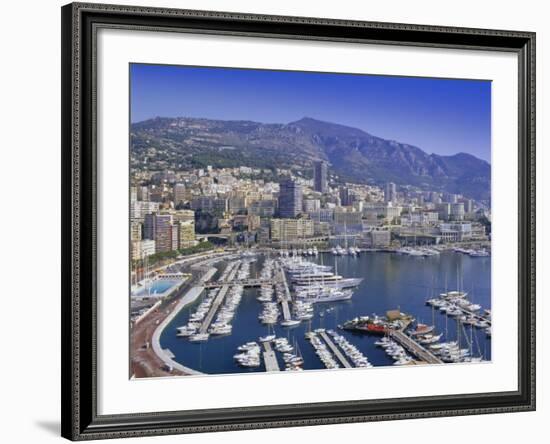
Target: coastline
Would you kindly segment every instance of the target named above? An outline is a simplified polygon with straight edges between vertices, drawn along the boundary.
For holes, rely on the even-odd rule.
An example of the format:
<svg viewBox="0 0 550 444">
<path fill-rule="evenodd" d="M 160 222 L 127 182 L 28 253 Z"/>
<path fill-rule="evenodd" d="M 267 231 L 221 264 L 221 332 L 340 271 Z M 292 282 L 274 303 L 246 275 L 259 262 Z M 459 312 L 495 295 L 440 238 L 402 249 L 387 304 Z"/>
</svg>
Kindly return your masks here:
<svg viewBox="0 0 550 444">
<path fill-rule="evenodd" d="M 195 269 L 202 268 L 203 274 L 198 284 L 192 287 L 178 300 L 172 302 L 163 309 L 159 307 L 152 310 L 140 320 L 139 324 L 135 324 L 130 334 L 130 377 L 134 379 L 153 377 L 179 376 L 190 375 L 197 375 L 204 374 L 173 360 L 171 351 L 162 349 L 160 342 L 160 338 L 165 328 L 183 308 L 196 300 L 205 288 L 200 285 L 210 280 L 217 270 L 211 266 L 211 261 L 227 256 L 228 252 L 208 252 L 181 259 L 174 263 L 181 264 L 192 263 L 200 259 L 199 261 L 190 266 Z M 164 270 L 173 263 L 160 267 Z"/>
<path fill-rule="evenodd" d="M 201 295 L 205 288 L 201 286 L 194 286 L 184 295 L 173 310 L 165 318 L 155 330 L 151 341 L 154 353 L 162 360 L 164 364 L 170 368 L 176 369 L 185 374 L 194 375 L 201 375 L 202 373 L 193 369 L 186 367 L 172 359 L 172 356 L 168 349 L 162 349 L 160 342 L 160 337 L 167 326 L 185 306 L 193 302 Z"/>
</svg>

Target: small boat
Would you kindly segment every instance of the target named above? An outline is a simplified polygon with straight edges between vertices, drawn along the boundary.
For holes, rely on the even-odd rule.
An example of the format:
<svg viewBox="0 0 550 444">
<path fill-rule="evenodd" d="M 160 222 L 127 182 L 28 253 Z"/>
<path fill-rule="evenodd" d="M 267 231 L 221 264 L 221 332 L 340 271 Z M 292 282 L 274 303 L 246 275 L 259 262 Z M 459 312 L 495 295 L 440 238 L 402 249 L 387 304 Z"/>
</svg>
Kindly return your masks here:
<svg viewBox="0 0 550 444">
<path fill-rule="evenodd" d="M 276 335 L 272 334 L 273 335 L 269 335 L 263 336 L 259 338 L 259 342 L 269 342 L 273 341 L 276 337 Z"/>
<path fill-rule="evenodd" d="M 430 333 L 434 330 L 435 327 L 433 325 L 431 326 L 424 324 L 418 323 L 416 329 L 408 332 L 411 336 L 424 335 Z"/>
<path fill-rule="evenodd" d="M 199 334 L 195 334 L 189 337 L 189 341 L 192 342 L 203 342 L 208 340 L 210 335 L 208 334 L 210 333 L 197 333 Z"/>
<path fill-rule="evenodd" d="M 289 320 L 284 320 L 279 324 L 282 326 L 288 327 L 293 326 L 300 324 L 301 321 L 300 320 L 288 319 Z"/>
<path fill-rule="evenodd" d="M 419 339 L 418 342 L 422 344 L 432 344 L 438 342 L 442 336 L 442 334 L 438 334 L 440 335 L 428 335 L 424 337 Z"/>
</svg>

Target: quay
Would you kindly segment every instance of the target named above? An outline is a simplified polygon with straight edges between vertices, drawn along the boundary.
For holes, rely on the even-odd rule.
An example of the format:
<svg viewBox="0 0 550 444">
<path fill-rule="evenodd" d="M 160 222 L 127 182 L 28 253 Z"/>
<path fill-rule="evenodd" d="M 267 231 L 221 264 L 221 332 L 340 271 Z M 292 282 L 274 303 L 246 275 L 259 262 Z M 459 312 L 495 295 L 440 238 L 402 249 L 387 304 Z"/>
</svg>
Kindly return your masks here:
<svg viewBox="0 0 550 444">
<path fill-rule="evenodd" d="M 291 314 L 289 304 L 292 300 L 290 292 L 284 271 L 279 264 L 278 269 L 280 278 L 280 282 L 283 286 L 284 290 L 284 294 L 281 300 L 281 305 L 283 313 L 283 317 L 285 321 L 291 320 Z"/>
<path fill-rule="evenodd" d="M 243 280 L 237 280 L 231 283 L 235 285 L 240 285 L 244 287 L 260 287 L 265 284 L 273 285 L 276 282 L 273 280 L 251 279 L 247 279 Z M 219 288 L 227 284 L 224 282 L 213 282 L 211 283 L 204 284 L 204 287 L 208 289 Z"/>
<path fill-rule="evenodd" d="M 389 330 L 389 336 L 398 343 L 423 362 L 431 364 L 442 364 L 443 361 L 409 337 L 401 330 Z"/>
<path fill-rule="evenodd" d="M 284 321 L 285 320 L 290 320 L 291 318 L 290 308 L 289 307 L 288 300 L 282 300 L 281 303 L 283 314 Z"/>
<path fill-rule="evenodd" d="M 224 285 L 220 290 L 211 306 L 209 311 L 203 321 L 199 330 L 199 333 L 202 334 L 206 333 L 212 321 L 214 316 L 226 295 L 229 289 L 229 285 Z"/>
<path fill-rule="evenodd" d="M 202 334 L 206 333 L 215 315 L 223 301 L 226 295 L 229 290 L 230 285 L 226 283 L 220 290 L 212 304 L 208 313 L 204 319 L 199 330 L 199 333 Z M 227 276 L 227 283 L 232 281 L 236 274 L 238 270 L 240 265 L 240 261 L 237 261 Z"/>
<path fill-rule="evenodd" d="M 265 351 L 264 350 L 263 355 L 265 366 L 266 372 L 271 372 L 280 371 L 275 351 L 272 348 L 270 342 L 264 342 L 263 344 Z"/>
<path fill-rule="evenodd" d="M 200 286 L 195 286 L 190 289 L 185 296 L 181 298 L 181 299 L 175 308 L 163 321 L 156 329 L 154 332 L 151 340 L 153 351 L 169 369 L 176 369 L 185 374 L 189 374 L 198 375 L 203 373 L 184 366 L 174 360 L 174 355 L 170 350 L 162 348 L 160 344 L 160 337 L 162 332 L 166 327 L 176 316 L 181 310 L 185 306 L 195 301 L 200 295 L 204 291 L 204 287 Z"/>
<path fill-rule="evenodd" d="M 319 334 L 331 350 L 336 357 L 340 362 L 344 368 L 351 368 L 353 367 L 349 362 L 344 356 L 340 350 L 334 343 L 330 337 L 329 337 L 325 331 L 320 331 Z"/>
</svg>

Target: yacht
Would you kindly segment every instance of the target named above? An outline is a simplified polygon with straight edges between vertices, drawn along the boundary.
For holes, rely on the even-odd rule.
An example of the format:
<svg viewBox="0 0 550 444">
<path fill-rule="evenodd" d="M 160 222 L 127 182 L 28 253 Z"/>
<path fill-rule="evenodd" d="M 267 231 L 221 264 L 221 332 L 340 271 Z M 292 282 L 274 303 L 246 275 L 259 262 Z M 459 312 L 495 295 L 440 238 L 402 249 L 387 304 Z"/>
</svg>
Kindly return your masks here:
<svg viewBox="0 0 550 444">
<path fill-rule="evenodd" d="M 259 345 L 255 342 L 248 342 L 238 347 L 238 350 L 241 351 L 246 351 L 257 348 L 259 349 Z"/>
<path fill-rule="evenodd" d="M 197 327 L 193 327 L 186 325 L 187 326 L 178 327 L 177 330 L 178 331 L 177 336 L 184 337 L 188 337 L 196 333 L 196 332 L 198 328 Z"/>
<path fill-rule="evenodd" d="M 489 257 L 490 255 L 490 253 L 488 251 L 484 250 L 470 250 L 468 253 L 470 257 Z"/>
<path fill-rule="evenodd" d="M 192 342 L 203 342 L 208 340 L 209 338 L 209 333 L 198 333 L 189 337 L 189 341 Z"/>
<path fill-rule="evenodd" d="M 226 325 L 213 326 L 210 330 L 210 334 L 214 335 L 218 335 L 231 334 L 232 330 L 232 325 L 228 324 L 224 324 Z"/>
<path fill-rule="evenodd" d="M 282 326 L 287 327 L 294 326 L 300 324 L 301 320 L 289 319 L 288 320 L 284 320 L 279 324 Z"/>
<path fill-rule="evenodd" d="M 431 344 L 438 342 L 442 336 L 442 334 L 437 334 L 439 335 L 427 335 L 418 339 L 418 341 L 419 343 L 424 345 Z"/>
<path fill-rule="evenodd" d="M 273 341 L 276 337 L 276 335 L 273 334 L 269 335 L 263 336 L 259 338 L 259 342 L 269 342 Z"/>
<path fill-rule="evenodd" d="M 321 282 L 315 281 L 308 284 L 300 281 L 296 283 L 294 287 L 297 292 L 310 290 L 315 291 L 319 289 L 326 288 L 338 288 L 340 289 L 358 287 L 362 282 L 364 278 L 340 278 L 342 279 L 330 280 L 322 280 Z"/>
<path fill-rule="evenodd" d="M 314 293 L 297 293 L 297 297 L 301 298 L 305 301 L 310 303 L 331 302 L 346 300 L 350 300 L 353 294 L 352 290 L 342 290 L 331 288 L 326 288 Z"/>
</svg>

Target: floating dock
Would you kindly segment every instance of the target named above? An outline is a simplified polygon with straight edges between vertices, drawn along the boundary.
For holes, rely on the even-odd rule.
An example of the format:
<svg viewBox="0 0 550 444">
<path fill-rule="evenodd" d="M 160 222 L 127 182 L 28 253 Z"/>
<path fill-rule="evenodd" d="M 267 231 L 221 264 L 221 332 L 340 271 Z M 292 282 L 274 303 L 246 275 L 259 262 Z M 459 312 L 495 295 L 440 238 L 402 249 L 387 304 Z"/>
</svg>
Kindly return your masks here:
<svg viewBox="0 0 550 444">
<path fill-rule="evenodd" d="M 353 367 L 346 358 L 341 351 L 334 343 L 330 337 L 328 336 L 326 332 L 322 331 L 319 334 L 333 353 L 344 368 L 353 368 Z"/>
<path fill-rule="evenodd" d="M 402 331 L 398 330 L 392 330 L 389 332 L 389 336 L 416 357 L 422 361 L 426 363 L 433 364 L 441 364 L 444 362 L 432 353 L 412 339 L 408 336 Z"/>
<path fill-rule="evenodd" d="M 289 305 L 287 300 L 283 300 L 282 302 L 281 300 L 281 305 L 283 313 L 283 316 L 284 320 L 289 320 L 291 319 L 291 315 Z"/>
<path fill-rule="evenodd" d="M 212 304 L 208 313 L 204 319 L 198 332 L 201 334 L 207 333 L 209 327 L 215 315 L 223 301 L 231 285 L 229 284 L 234 278 L 238 270 L 240 265 L 240 261 L 235 263 L 232 268 L 227 277 L 226 284 L 222 286 L 220 290 Z"/>
<path fill-rule="evenodd" d="M 246 279 L 242 280 L 237 280 L 232 283 L 235 285 L 241 285 L 244 287 L 260 287 L 265 284 L 273 285 L 276 282 L 272 280 L 250 279 Z M 207 283 L 203 285 L 206 289 L 219 288 L 223 286 L 226 285 L 224 282 L 213 282 L 211 283 Z"/>
<path fill-rule="evenodd" d="M 280 265 L 278 267 L 279 277 L 280 275 L 279 281 L 283 286 L 284 290 L 284 294 L 281 301 L 281 305 L 283 313 L 283 317 L 285 321 L 291 320 L 291 313 L 290 309 L 289 304 L 292 300 L 290 292 L 284 271 Z"/>
<path fill-rule="evenodd" d="M 213 319 L 213 318 L 226 295 L 229 289 L 229 285 L 224 285 L 220 290 L 211 306 L 209 311 L 203 321 L 199 330 L 199 333 L 202 334 L 206 333 Z"/>
<path fill-rule="evenodd" d="M 266 372 L 273 372 L 280 371 L 275 351 L 272 348 L 270 342 L 264 342 L 263 344 L 265 351 L 264 350 L 263 355 L 265 366 Z"/>
</svg>

